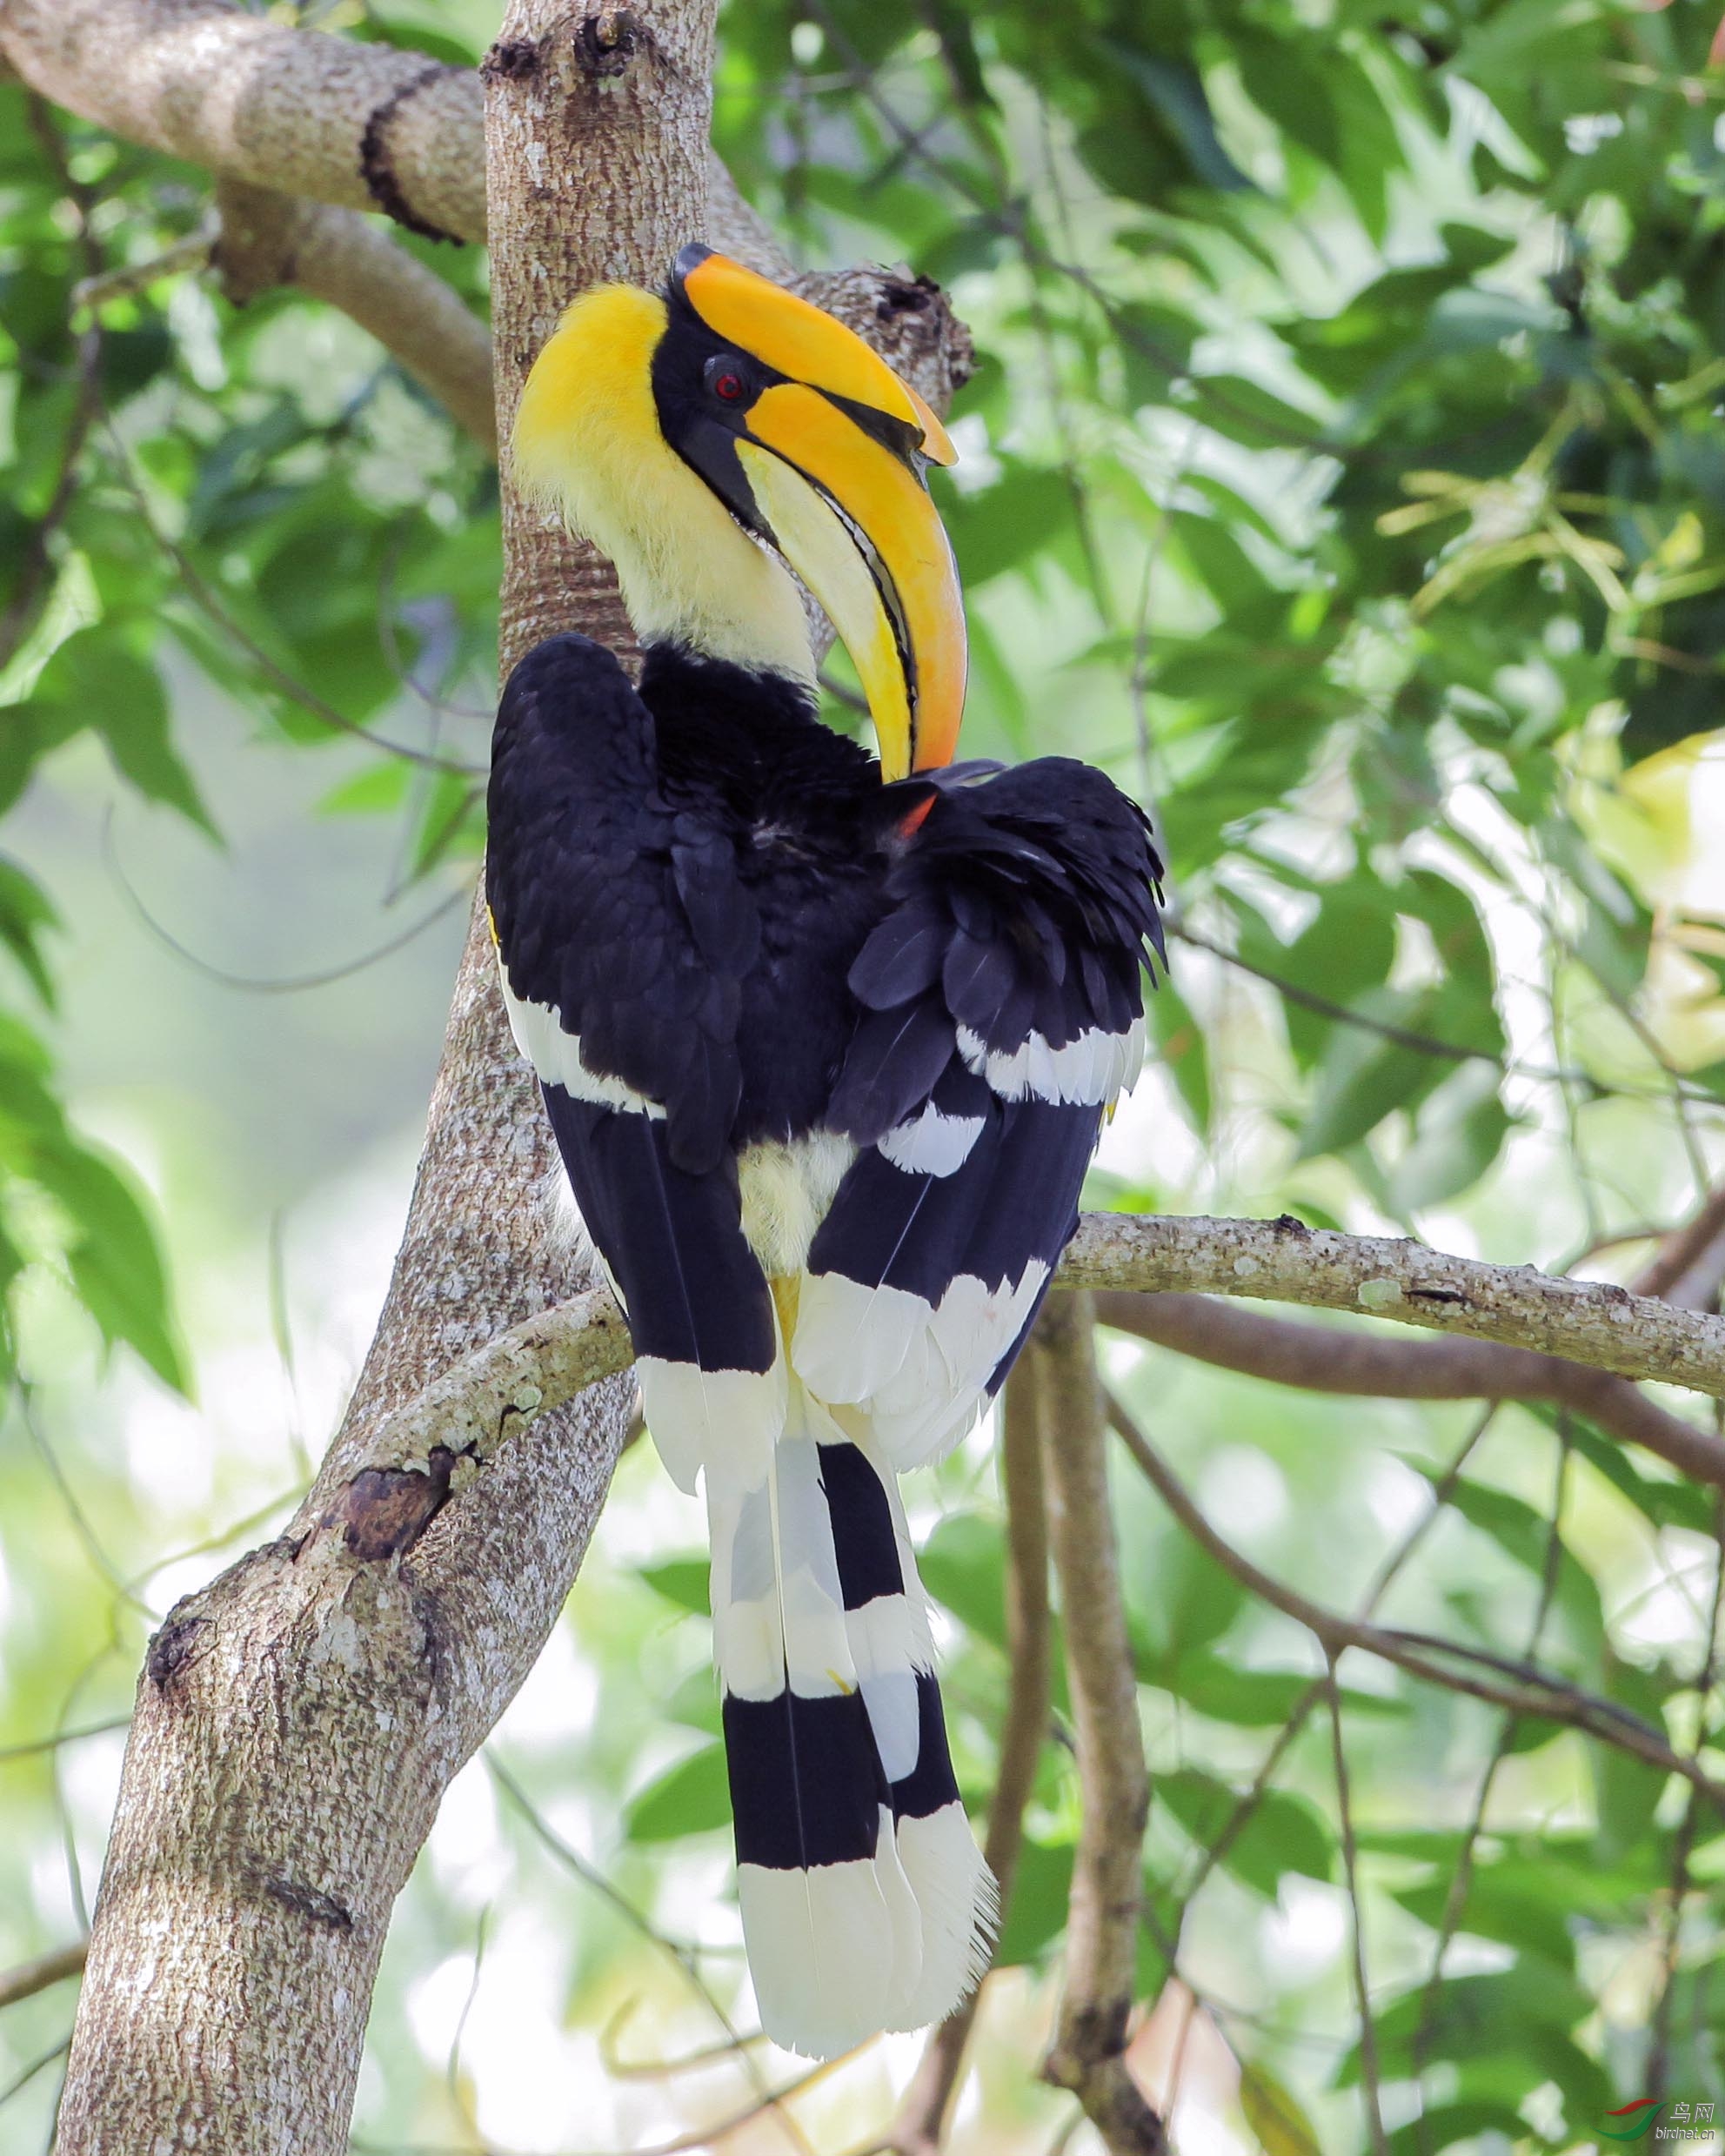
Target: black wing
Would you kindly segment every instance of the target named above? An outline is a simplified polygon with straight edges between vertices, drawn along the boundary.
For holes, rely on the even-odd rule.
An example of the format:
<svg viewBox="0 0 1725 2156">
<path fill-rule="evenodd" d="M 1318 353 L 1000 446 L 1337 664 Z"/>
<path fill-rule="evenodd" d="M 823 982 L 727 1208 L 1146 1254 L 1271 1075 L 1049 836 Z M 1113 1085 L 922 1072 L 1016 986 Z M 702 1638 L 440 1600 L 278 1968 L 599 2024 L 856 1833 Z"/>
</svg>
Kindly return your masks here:
<svg viewBox="0 0 1725 2156">
<path fill-rule="evenodd" d="M 876 1442 L 899 1468 L 929 1457 L 958 1437 L 1011 1366 L 1075 1223 L 1078 1195 L 1105 1115 L 1142 1061 L 1142 966 L 1162 953 L 1155 856 L 1144 814 L 1100 772 L 1066 759 L 1049 759 L 990 775 L 950 773 L 889 878 L 890 911 L 867 940 L 848 977 L 863 1014 L 828 1108 L 828 1122 L 863 1146 L 812 1244 L 791 1358 L 819 1397 L 865 1410 Z"/>
<path fill-rule="evenodd" d="M 658 788 L 653 720 L 612 653 L 581 636 L 561 635 L 539 645 L 514 668 L 500 704 L 490 792 L 489 898 L 516 1034 L 544 1081 L 615 1108 L 648 1103 L 666 1122 L 670 1158 L 696 1174 L 720 1163 L 742 1088 L 738 1036 L 742 981 L 757 956 L 760 924 L 727 840 L 698 819 L 667 805 Z"/>
<path fill-rule="evenodd" d="M 612 653 L 583 637 L 565 634 L 539 645 L 514 668 L 500 704 L 491 783 L 487 888 L 511 1028 L 540 1080 L 549 1115 L 584 1220 L 629 1316 L 649 1417 L 675 1476 L 691 1490 L 710 1430 L 782 1421 L 782 1373 L 774 1376 L 774 1324 L 766 1280 L 741 1232 L 736 1164 L 726 1142 L 742 1085 L 737 1036 L 741 982 L 759 946 L 759 921 L 724 839 L 665 804 L 656 783 L 654 721 Z"/>
</svg>

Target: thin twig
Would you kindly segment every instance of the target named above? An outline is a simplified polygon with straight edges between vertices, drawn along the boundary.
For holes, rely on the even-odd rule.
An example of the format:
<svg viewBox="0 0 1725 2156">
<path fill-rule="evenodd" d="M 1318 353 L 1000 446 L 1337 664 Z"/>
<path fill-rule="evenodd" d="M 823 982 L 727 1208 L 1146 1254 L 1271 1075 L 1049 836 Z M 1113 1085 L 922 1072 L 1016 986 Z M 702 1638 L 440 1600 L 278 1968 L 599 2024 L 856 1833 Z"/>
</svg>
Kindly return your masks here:
<svg viewBox="0 0 1725 2156">
<path fill-rule="evenodd" d="M 1520 1717 L 1511 1711 L 1501 1717 L 1498 1737 L 1481 1778 L 1441 1912 L 1410 2052 L 1415 2081 L 1423 2082 L 1427 2054 L 1441 2001 L 1445 1963 L 1452 1943 L 1462 1925 L 1474 1875 L 1479 1842 L 1484 1831 L 1496 1779 L 1512 1752 L 1520 1728 Z M 1573 1447 L 1567 1428 L 1560 1432 L 1555 1477 L 1540 1584 L 1525 1653 L 1530 1659 L 1538 1653 L 1557 1587 L 1563 1552 L 1561 1528 Z M 1420 2125 L 1421 2156 L 1426 2156 L 1429 2133 L 1427 2108 L 1422 2106 Z M 1690 1790 L 1691 1804 L 1698 1802 L 1698 1792 Z"/>
<path fill-rule="evenodd" d="M 70 2032 L 67 2036 L 26 2064 L 14 2078 L 0 2090 L 0 2106 L 3 2106 L 17 2094 L 40 2072 L 67 2053 L 71 2041 Z"/>
<path fill-rule="evenodd" d="M 103 1722 L 0 1748 L 0 1765 L 53 1752 L 64 1745 L 126 1730 L 130 1722 L 130 1717 L 118 1717 Z"/>
<path fill-rule="evenodd" d="M 819 2063 L 743 2108 L 707 2126 L 691 2129 L 671 2140 L 627 2151 L 605 2151 L 602 2156 L 693 2156 L 693 2153 L 716 2147 L 760 2119 L 765 2112 L 831 2077 L 855 2054 L 847 2052 L 840 2058 Z M 411 2142 L 379 2143 L 355 2137 L 348 2144 L 353 2156 L 476 2156 L 471 2148 L 458 2151 L 445 2146 Z M 511 2156 L 499 2146 L 487 2142 L 477 2156 Z M 579 2152 L 578 2156 L 599 2156 L 597 2152 Z"/>
<path fill-rule="evenodd" d="M 113 300 L 135 296 L 158 281 L 207 268 L 220 227 L 219 219 L 210 216 L 194 231 L 183 236 L 148 259 L 109 269 L 78 280 L 70 290 L 70 303 L 72 314 L 93 313 Z"/>
<path fill-rule="evenodd" d="M 643 1936 L 671 1958 L 712 2016 L 754 2091 L 758 2100 L 750 2118 L 769 2111 L 801 2156 L 815 2156 L 799 2124 L 782 2106 L 750 2049 L 758 2039 L 752 2033 L 739 2033 L 699 1970 L 695 1949 L 663 1933 L 598 1870 L 555 1832 L 509 1771 L 487 1750 L 485 1755 L 487 1767 L 545 1848 L 567 1869 L 600 1895 Z"/>
<path fill-rule="evenodd" d="M 3 2009 L 70 1978 L 82 1973 L 88 1953 L 88 1939 L 84 1938 L 0 1973 L 0 2009 Z"/>
<path fill-rule="evenodd" d="M 1667 1296 L 1708 1252 L 1725 1230 L 1725 1183 L 1712 1190 L 1688 1222 L 1665 1237 L 1657 1251 L 1632 1283 L 1633 1292 L 1648 1296 Z"/>
<path fill-rule="evenodd" d="M 1357 1871 L 1358 1859 L 1342 1729 L 1340 1691 L 1334 1658 L 1330 1660 L 1326 1684 L 1345 1883 L 1350 1912 L 1350 1950 L 1360 2030 L 1359 2047 L 1364 2097 L 1374 2156 L 1387 2156 L 1382 2113 L 1375 2026 L 1372 2013 Z"/>
</svg>

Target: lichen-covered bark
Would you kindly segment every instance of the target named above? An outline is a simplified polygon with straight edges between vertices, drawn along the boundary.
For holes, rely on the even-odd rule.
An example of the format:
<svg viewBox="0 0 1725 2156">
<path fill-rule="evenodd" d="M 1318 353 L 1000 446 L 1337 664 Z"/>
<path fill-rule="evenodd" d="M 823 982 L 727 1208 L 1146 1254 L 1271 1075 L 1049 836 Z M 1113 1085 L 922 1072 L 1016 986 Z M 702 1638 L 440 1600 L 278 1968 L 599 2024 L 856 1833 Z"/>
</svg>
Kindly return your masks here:
<svg viewBox="0 0 1725 2156">
<path fill-rule="evenodd" d="M 1626 1377 L 1663 1381 L 1725 1397 L 1725 1319 L 1684 1309 L 1613 1283 L 1548 1276 L 1531 1266 L 1504 1267 L 1442 1253 L 1408 1239 L 1353 1235 L 1311 1228 L 1291 1215 L 1264 1221 L 1093 1215 L 1084 1217 L 1062 1262 L 1061 1279 L 1073 1288 L 1195 1290 L 1359 1311 L 1433 1330 L 1454 1332 L 1561 1356 Z M 1708 1473 L 1703 1448 L 1689 1471 Z"/>
<path fill-rule="evenodd" d="M 462 967 L 413 1202 L 379 1331 L 344 1426 L 288 1537 L 248 1557 L 172 1613 L 143 1676 L 69 2070 L 59 2146 L 67 2156 L 200 2151 L 227 2156 L 332 2156 L 344 2148 L 369 1999 L 390 1912 L 449 1780 L 491 1727 L 538 1653 L 578 1563 L 625 1428 L 632 1387 L 615 1377 L 534 1426 L 442 1504 L 437 1482 L 361 1474 L 377 1425 L 445 1366 L 578 1286 L 545 1257 L 535 1215 L 549 1151 L 531 1088 L 504 1035 L 484 931 L 477 926 Z M 506 425 L 524 369 L 561 305 L 585 282 L 606 274 L 650 280 L 704 220 L 712 0 L 659 0 L 626 17 L 516 0 L 489 83 L 499 417 Z M 570 626 L 615 639 L 624 628 L 609 575 L 511 506 L 506 517 L 505 665 L 532 639 Z M 530 145 L 553 179 L 531 181 Z"/>
</svg>

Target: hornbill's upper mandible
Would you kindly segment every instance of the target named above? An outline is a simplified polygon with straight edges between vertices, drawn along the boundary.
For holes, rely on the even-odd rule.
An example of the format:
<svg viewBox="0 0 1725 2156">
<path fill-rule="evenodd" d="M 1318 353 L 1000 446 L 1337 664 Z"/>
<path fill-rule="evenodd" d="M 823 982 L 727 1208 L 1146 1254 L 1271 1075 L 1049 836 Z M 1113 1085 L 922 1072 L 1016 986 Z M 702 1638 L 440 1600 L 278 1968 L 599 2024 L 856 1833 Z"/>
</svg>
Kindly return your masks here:
<svg viewBox="0 0 1725 2156">
<path fill-rule="evenodd" d="M 662 295 L 612 285 L 574 303 L 532 370 L 513 435 L 518 482 L 612 556 L 645 656 L 638 689 L 609 651 L 576 634 L 545 640 L 516 666 L 500 704 L 490 795 L 489 896 L 515 1039 L 534 1066 L 581 1213 L 629 1317 L 647 1419 L 669 1471 L 688 1490 L 704 1475 L 712 1537 L 714 1628 L 749 1961 L 766 2028 L 780 2044 L 816 2057 L 944 2016 L 978 1978 L 994 1916 L 993 1890 L 958 1798 L 897 1474 L 950 1448 L 1005 1378 L 1076 1221 L 1077 1194 L 1105 1114 L 1140 1068 L 1144 943 L 1160 947 L 1155 860 L 1143 814 L 1096 770 L 1056 757 L 1014 768 L 952 765 L 965 686 L 964 621 L 955 570 L 923 472 L 954 453 L 939 421 L 860 339 L 822 312 L 723 257 L 687 247 Z M 812 589 L 852 653 L 874 719 L 880 760 L 819 724 L 804 606 L 780 556 Z"/>
</svg>

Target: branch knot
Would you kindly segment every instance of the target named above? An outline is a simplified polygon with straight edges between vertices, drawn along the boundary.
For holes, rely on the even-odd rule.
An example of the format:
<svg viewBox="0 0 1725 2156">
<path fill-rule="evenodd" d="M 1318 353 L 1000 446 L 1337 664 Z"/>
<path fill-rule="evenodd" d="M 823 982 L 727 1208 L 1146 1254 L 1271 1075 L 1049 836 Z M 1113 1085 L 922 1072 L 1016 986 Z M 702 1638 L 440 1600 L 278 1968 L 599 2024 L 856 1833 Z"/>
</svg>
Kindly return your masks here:
<svg viewBox="0 0 1725 2156">
<path fill-rule="evenodd" d="M 650 41 L 650 34 L 630 7 L 605 3 L 583 17 L 575 33 L 576 54 L 584 71 L 597 79 L 615 78 L 626 73 L 642 46 Z"/>
</svg>

